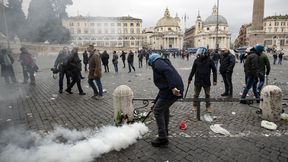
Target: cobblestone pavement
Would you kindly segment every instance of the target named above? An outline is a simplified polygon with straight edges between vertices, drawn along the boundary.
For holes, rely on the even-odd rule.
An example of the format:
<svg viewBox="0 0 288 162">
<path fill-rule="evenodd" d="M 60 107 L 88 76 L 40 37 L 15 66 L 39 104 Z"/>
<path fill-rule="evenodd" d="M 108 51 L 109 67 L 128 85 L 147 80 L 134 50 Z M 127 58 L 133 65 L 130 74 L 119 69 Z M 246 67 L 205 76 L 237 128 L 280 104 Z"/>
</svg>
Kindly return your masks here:
<svg viewBox="0 0 288 162">
<path fill-rule="evenodd" d="M 94 161 L 211 161 L 288 161 L 288 123 L 283 121 L 277 122 L 278 127 L 277 131 L 269 131 L 260 127 L 261 118 L 255 113 L 256 109 L 248 106 L 237 103 L 212 103 L 214 121 L 210 123 L 203 121 L 197 121 L 191 111 L 192 103 L 185 103 L 177 102 L 171 108 L 170 133 L 170 144 L 164 148 L 152 148 L 149 142 L 156 137 L 156 124 L 151 114 L 150 122 L 146 124 L 149 128 L 149 133 L 135 144 L 120 152 L 115 151 L 105 154 Z M 5 86 L 2 80 L 0 87 L 0 125 L 1 131 L 5 131 L 9 127 L 21 126 L 31 130 L 42 131 L 52 130 L 55 125 L 60 125 L 66 128 L 76 129 L 93 128 L 105 125 L 113 124 L 113 111 L 112 94 L 114 89 L 118 86 L 124 84 L 132 88 L 134 92 L 134 97 L 139 98 L 154 98 L 158 91 L 153 84 L 152 70 L 144 65 L 142 69 L 136 68 L 136 72 L 128 73 L 128 69 L 122 69 L 122 62 L 119 61 L 119 66 L 120 72 L 116 75 L 110 62 L 110 73 L 103 73 L 102 83 L 107 92 L 104 99 L 102 101 L 91 99 L 92 92 L 87 83 L 87 79 L 82 80 L 82 86 L 87 95 L 81 97 L 76 90 L 76 85 L 73 90 L 74 94 L 70 95 L 64 93 L 58 95 L 58 79 L 54 80 L 49 69 L 55 59 L 56 55 L 48 55 L 46 56 L 38 56 L 38 63 L 40 70 L 36 75 L 37 85 L 33 86 L 21 84 Z M 273 84 L 279 86 L 283 91 L 284 98 L 288 98 L 288 64 L 285 60 L 283 65 L 272 65 L 272 70 L 269 76 L 269 84 Z M 172 62 L 181 75 L 186 87 L 189 73 L 193 62 L 193 57 L 188 61 L 177 58 L 171 58 Z M 237 94 L 241 91 L 244 80 L 243 64 L 237 63 L 233 74 L 234 92 L 234 97 L 241 97 Z M 220 124 L 232 134 L 231 138 L 213 133 L 208 126 L 214 124 Z M 211 88 L 211 97 L 220 97 L 224 86 L 222 81 L 222 77 L 218 74 L 218 85 Z M 186 120 L 189 128 L 185 131 L 181 131 L 178 126 L 181 120 Z M 16 68 L 17 78 L 21 83 L 22 75 L 20 65 L 16 63 Z M 193 86 L 190 86 L 187 97 L 192 97 L 193 93 Z M 203 115 L 205 105 L 201 105 L 201 115 Z M 87 77 L 87 73 L 83 72 L 83 76 Z M 137 60 L 134 67 L 138 67 Z M 200 95 L 204 95 L 202 91 Z"/>
</svg>

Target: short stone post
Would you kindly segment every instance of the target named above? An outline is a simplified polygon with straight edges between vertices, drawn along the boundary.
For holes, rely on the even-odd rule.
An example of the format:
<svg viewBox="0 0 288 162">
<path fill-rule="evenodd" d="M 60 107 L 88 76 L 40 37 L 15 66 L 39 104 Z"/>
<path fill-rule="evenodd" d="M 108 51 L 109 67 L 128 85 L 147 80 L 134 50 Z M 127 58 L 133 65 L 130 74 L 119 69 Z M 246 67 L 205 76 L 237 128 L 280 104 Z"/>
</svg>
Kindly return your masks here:
<svg viewBox="0 0 288 162">
<path fill-rule="evenodd" d="M 261 92 L 261 96 L 263 99 L 264 100 L 260 102 L 260 107 L 262 110 L 262 118 L 269 121 L 280 121 L 280 115 L 282 112 L 282 91 L 279 87 L 272 85 L 268 85 L 263 88 Z"/>
<path fill-rule="evenodd" d="M 134 117 L 134 109 L 132 101 L 134 96 L 133 97 L 133 92 L 131 88 L 125 85 L 120 85 L 114 90 L 113 95 L 113 99 L 114 117 L 114 122 L 115 120 L 116 124 L 119 124 L 119 116 L 120 114 L 124 119 L 128 117 L 128 121 L 133 121 Z"/>
</svg>

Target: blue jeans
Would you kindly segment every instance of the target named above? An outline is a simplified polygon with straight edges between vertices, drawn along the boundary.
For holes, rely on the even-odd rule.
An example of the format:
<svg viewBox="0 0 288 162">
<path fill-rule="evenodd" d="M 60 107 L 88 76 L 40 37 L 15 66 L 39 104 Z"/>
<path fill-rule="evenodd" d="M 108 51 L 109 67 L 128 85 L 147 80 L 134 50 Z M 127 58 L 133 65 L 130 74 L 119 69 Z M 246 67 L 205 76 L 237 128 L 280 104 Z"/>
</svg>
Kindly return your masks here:
<svg viewBox="0 0 288 162">
<path fill-rule="evenodd" d="M 69 86 L 70 82 L 70 78 L 69 74 L 65 71 L 60 71 L 59 74 L 59 90 L 63 90 L 63 83 L 64 77 L 66 74 L 67 88 Z"/>
<path fill-rule="evenodd" d="M 94 94 L 94 95 L 98 96 L 96 95 L 103 96 L 103 92 L 101 80 L 98 76 L 96 79 L 89 79 L 88 78 L 88 83 L 93 90 Z M 97 89 L 95 85 L 94 80 L 95 80 L 96 84 L 97 84 L 98 90 Z"/>
<path fill-rule="evenodd" d="M 261 91 L 264 85 L 265 79 L 265 75 L 261 73 L 259 73 L 258 79 L 259 77 L 259 82 L 257 90 L 259 93 Z"/>
<path fill-rule="evenodd" d="M 258 80 L 257 77 L 253 76 L 247 76 L 247 83 L 245 88 L 241 97 L 241 99 L 245 99 L 248 92 L 251 87 L 253 88 L 253 92 L 256 99 L 259 99 L 259 96 L 257 92 L 257 84 Z"/>
<path fill-rule="evenodd" d="M 114 66 L 115 72 L 118 73 L 118 64 L 113 64 Z"/>
</svg>

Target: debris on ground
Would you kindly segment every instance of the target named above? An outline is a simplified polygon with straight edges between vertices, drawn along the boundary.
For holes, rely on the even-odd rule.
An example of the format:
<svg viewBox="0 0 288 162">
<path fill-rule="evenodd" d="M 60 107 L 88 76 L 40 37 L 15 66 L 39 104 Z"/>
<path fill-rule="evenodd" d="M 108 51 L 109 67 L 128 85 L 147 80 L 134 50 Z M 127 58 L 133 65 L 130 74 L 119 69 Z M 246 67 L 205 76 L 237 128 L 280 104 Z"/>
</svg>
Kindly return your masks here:
<svg viewBox="0 0 288 162">
<path fill-rule="evenodd" d="M 223 135 L 227 136 L 231 136 L 230 132 L 220 126 L 223 124 L 213 124 L 215 125 L 211 125 L 210 128 L 214 133 L 222 134 Z"/>
<path fill-rule="evenodd" d="M 265 121 L 267 120 L 262 120 L 261 123 L 261 127 L 263 127 L 270 130 L 276 130 L 277 129 L 277 125 L 273 122 Z"/>
</svg>

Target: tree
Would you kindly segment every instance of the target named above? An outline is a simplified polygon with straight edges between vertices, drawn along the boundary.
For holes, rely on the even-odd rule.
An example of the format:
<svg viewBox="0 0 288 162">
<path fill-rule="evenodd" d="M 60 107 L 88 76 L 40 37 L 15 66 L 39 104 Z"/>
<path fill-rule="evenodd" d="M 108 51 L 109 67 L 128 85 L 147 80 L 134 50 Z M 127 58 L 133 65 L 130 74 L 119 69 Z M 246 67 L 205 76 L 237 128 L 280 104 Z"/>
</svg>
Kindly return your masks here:
<svg viewBox="0 0 288 162">
<path fill-rule="evenodd" d="M 64 28 L 62 25 L 62 18 L 68 15 L 67 14 L 65 10 L 66 10 L 66 6 L 69 4 L 73 4 L 71 0 L 32 0 L 30 3 L 28 11 L 28 17 L 27 19 L 29 32 L 27 32 L 27 39 L 31 41 L 40 42 L 42 42 L 48 40 L 49 42 L 60 43 L 64 43 L 70 40 L 70 35 L 68 29 Z"/>
</svg>

